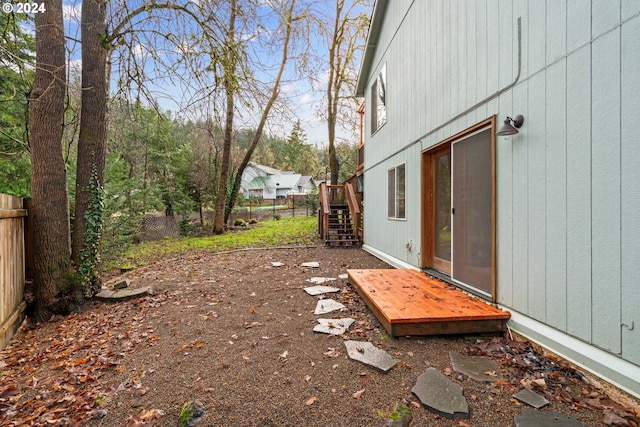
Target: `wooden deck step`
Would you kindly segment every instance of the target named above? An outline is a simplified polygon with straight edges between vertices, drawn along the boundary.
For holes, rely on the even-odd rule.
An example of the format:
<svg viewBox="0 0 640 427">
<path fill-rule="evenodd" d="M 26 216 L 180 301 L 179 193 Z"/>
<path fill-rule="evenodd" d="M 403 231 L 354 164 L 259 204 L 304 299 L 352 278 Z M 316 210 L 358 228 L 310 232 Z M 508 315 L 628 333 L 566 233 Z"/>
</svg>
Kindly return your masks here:
<svg viewBox="0 0 640 427">
<path fill-rule="evenodd" d="M 466 294 L 454 286 L 428 276 L 420 271 L 396 269 L 368 269 L 364 270 L 347 270 L 350 282 L 387 331 L 393 336 L 457 334 L 500 332 L 505 330 L 507 321 L 510 317 L 510 313 L 501 310 L 476 297 Z"/>
</svg>

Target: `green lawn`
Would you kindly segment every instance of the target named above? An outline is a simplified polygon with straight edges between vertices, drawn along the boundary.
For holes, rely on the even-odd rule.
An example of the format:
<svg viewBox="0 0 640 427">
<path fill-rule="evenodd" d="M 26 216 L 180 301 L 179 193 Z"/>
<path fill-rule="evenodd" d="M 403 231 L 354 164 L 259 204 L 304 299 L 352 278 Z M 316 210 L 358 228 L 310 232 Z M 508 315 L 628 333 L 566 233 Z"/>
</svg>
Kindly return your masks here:
<svg viewBox="0 0 640 427">
<path fill-rule="evenodd" d="M 192 237 L 170 238 L 136 245 L 126 252 L 119 255 L 116 259 L 108 260 L 105 264 L 105 270 L 123 267 L 137 267 L 167 257 L 187 254 L 191 252 L 202 251 L 219 252 L 244 248 L 259 248 L 298 245 L 314 245 L 319 244 L 317 233 L 317 219 L 314 215 L 310 217 L 298 216 L 260 222 L 239 231 L 228 231 L 221 235 L 215 235 L 203 237 Z"/>
</svg>

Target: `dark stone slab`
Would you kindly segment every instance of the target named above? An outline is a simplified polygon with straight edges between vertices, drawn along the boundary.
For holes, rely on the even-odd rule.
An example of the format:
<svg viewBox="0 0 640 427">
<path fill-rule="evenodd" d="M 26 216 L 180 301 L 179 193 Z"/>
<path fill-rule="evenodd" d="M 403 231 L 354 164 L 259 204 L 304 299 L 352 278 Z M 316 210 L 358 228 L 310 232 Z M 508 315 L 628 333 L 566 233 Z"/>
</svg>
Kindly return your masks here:
<svg viewBox="0 0 640 427">
<path fill-rule="evenodd" d="M 412 389 L 412 391 L 428 409 L 445 417 L 453 419 L 469 418 L 469 411 L 468 404 L 462 393 L 462 387 L 451 381 L 444 375 L 434 368 L 428 368 L 424 373 L 419 376 L 416 384 Z"/>
<path fill-rule="evenodd" d="M 387 352 L 374 346 L 371 342 L 357 341 L 344 341 L 344 344 L 347 349 L 348 354 L 350 358 L 372 366 L 386 373 L 400 361 L 394 358 Z"/>
<path fill-rule="evenodd" d="M 465 356 L 456 352 L 449 352 L 451 362 L 455 371 L 463 374 L 477 381 L 484 382 L 494 382 L 503 378 L 498 370 L 500 366 L 493 360 L 479 357 Z"/>
<path fill-rule="evenodd" d="M 519 392 L 513 395 L 514 398 L 535 408 L 538 409 L 550 403 L 548 400 L 542 396 L 528 389 L 524 389 Z"/>
<path fill-rule="evenodd" d="M 516 427 L 584 427 L 578 420 L 566 415 L 549 411 L 542 411 L 528 408 L 524 408 L 521 414 L 516 416 L 514 419 Z"/>
</svg>

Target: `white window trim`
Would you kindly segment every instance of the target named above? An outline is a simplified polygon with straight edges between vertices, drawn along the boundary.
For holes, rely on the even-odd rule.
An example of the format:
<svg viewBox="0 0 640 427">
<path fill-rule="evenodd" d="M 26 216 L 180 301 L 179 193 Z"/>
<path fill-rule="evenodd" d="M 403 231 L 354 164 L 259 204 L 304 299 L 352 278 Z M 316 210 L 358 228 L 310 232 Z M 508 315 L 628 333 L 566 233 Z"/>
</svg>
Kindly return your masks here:
<svg viewBox="0 0 640 427">
<path fill-rule="evenodd" d="M 371 135 L 373 135 L 379 131 L 387 122 L 387 104 L 386 100 L 388 91 L 387 89 L 386 62 L 380 70 L 375 79 L 371 87 L 371 116 L 370 114 L 371 122 Z M 385 100 L 382 104 L 384 107 L 384 118 L 381 120 L 378 114 L 379 107 L 378 102 L 378 97 L 379 87 L 381 80 L 383 83 Z M 375 95 L 372 93 L 376 92 Z"/>
<path fill-rule="evenodd" d="M 403 221 L 407 220 L 406 179 L 406 162 L 397 165 L 387 170 L 387 220 Z M 401 166 L 404 171 L 404 216 L 399 218 L 398 214 L 399 212 L 398 193 L 398 170 Z M 389 202 L 390 196 L 389 191 L 389 172 L 393 171 L 394 175 L 393 204 L 394 202 L 394 216 L 389 216 Z"/>
</svg>

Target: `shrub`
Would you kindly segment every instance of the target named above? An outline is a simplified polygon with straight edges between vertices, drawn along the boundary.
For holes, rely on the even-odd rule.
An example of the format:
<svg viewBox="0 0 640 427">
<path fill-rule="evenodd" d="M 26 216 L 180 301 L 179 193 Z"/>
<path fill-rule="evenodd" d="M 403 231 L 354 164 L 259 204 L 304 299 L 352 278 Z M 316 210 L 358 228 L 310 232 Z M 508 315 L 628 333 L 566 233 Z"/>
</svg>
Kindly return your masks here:
<svg viewBox="0 0 640 427">
<path fill-rule="evenodd" d="M 234 221 L 234 226 L 245 226 L 247 225 L 245 221 L 243 219 L 239 218 Z"/>
</svg>

